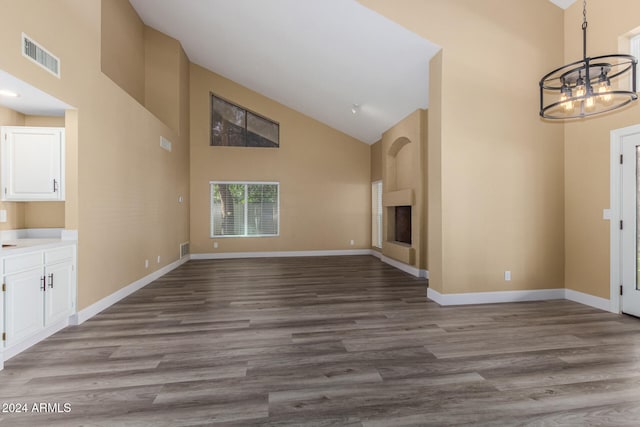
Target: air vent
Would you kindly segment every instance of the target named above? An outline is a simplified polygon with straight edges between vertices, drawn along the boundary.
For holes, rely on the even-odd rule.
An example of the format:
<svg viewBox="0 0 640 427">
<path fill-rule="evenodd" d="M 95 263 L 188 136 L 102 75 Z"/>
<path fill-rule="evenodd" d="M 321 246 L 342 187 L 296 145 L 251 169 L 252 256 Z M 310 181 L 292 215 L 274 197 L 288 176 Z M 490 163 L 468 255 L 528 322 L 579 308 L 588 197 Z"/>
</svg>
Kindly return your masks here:
<svg viewBox="0 0 640 427">
<path fill-rule="evenodd" d="M 22 51 L 23 55 L 37 64 L 57 77 L 60 78 L 60 63 L 59 59 L 44 48 L 39 44 L 25 34 L 23 32 L 22 37 Z"/>
<path fill-rule="evenodd" d="M 185 242 L 187 243 L 182 243 L 180 246 L 180 260 L 189 254 L 189 242 Z"/>
</svg>

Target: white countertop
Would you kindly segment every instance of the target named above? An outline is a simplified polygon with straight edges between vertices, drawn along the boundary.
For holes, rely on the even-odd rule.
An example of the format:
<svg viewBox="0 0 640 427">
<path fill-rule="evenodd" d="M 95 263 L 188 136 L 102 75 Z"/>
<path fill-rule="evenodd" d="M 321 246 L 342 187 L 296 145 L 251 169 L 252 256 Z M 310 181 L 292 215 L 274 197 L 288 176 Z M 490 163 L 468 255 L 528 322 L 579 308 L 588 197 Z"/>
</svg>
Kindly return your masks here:
<svg viewBox="0 0 640 427">
<path fill-rule="evenodd" d="M 2 245 L 15 245 L 13 246 L 5 246 L 0 249 L 0 256 L 16 255 L 36 250 L 52 248 L 73 245 L 77 242 L 70 240 L 66 240 L 51 238 L 25 238 L 23 239 L 16 239 L 6 240 L 2 242 Z"/>
</svg>

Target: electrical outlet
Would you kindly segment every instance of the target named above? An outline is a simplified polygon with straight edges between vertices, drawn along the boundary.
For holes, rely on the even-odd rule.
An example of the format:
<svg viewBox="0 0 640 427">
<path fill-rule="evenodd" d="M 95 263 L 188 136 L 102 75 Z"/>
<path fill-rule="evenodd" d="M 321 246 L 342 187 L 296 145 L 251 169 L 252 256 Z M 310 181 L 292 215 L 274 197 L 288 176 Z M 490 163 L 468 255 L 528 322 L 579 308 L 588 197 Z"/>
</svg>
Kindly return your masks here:
<svg viewBox="0 0 640 427">
<path fill-rule="evenodd" d="M 149 261 L 147 258 L 145 261 L 145 267 L 146 269 L 149 268 Z"/>
<path fill-rule="evenodd" d="M 505 271 L 504 274 L 504 280 L 507 281 L 511 281 L 511 271 Z"/>
<path fill-rule="evenodd" d="M 3 209 L 1 210 L 0 211 L 0 222 L 4 223 L 7 222 L 7 211 Z"/>
<path fill-rule="evenodd" d="M 217 249 L 218 247 L 218 242 L 214 242 L 213 245 L 214 249 Z"/>
<path fill-rule="evenodd" d="M 161 262 L 161 258 L 159 254 L 157 257 L 157 263 L 159 264 Z"/>
<path fill-rule="evenodd" d="M 352 247 L 355 243 L 355 241 L 354 240 L 350 240 L 350 244 Z"/>
</svg>

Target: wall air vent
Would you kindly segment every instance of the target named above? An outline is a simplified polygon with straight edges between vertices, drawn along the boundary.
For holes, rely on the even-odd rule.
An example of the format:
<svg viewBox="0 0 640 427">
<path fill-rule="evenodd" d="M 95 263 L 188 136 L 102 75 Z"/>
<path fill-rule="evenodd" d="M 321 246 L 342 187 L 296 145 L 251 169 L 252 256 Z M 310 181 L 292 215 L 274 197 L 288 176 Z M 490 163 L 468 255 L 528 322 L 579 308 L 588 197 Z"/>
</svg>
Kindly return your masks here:
<svg viewBox="0 0 640 427">
<path fill-rule="evenodd" d="M 60 79 L 60 62 L 58 58 L 45 49 L 39 44 L 25 34 L 23 32 L 22 37 L 22 51 L 23 55 L 54 75 Z"/>
<path fill-rule="evenodd" d="M 189 242 L 184 243 L 180 244 L 180 260 L 189 254 Z"/>
</svg>

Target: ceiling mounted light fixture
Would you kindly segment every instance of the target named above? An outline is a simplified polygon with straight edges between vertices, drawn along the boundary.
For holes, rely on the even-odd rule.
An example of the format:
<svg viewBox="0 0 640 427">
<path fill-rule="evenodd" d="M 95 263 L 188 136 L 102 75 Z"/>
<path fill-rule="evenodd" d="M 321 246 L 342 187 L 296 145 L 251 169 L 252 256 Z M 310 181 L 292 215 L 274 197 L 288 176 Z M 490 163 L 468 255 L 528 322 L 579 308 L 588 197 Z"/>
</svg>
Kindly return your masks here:
<svg viewBox="0 0 640 427">
<path fill-rule="evenodd" d="M 360 105 L 356 103 L 355 102 L 352 106 L 351 111 L 353 115 L 357 115 L 359 113 L 360 109 Z"/>
<path fill-rule="evenodd" d="M 582 25 L 583 39 L 583 59 L 558 68 L 544 76 L 539 82 L 540 90 L 540 116 L 547 119 L 562 119 L 581 118 L 611 111 L 624 106 L 638 99 L 636 88 L 636 70 L 637 60 L 633 55 L 620 54 L 604 55 L 591 58 L 587 57 L 586 48 L 587 27 L 586 10 L 586 0 L 583 1 L 583 21 Z"/>
</svg>

